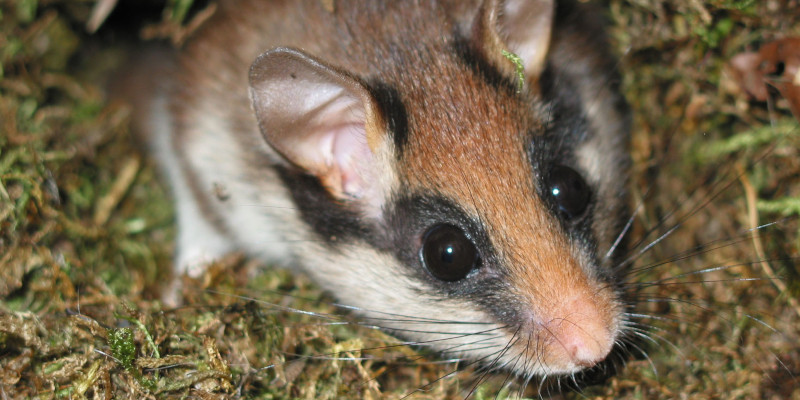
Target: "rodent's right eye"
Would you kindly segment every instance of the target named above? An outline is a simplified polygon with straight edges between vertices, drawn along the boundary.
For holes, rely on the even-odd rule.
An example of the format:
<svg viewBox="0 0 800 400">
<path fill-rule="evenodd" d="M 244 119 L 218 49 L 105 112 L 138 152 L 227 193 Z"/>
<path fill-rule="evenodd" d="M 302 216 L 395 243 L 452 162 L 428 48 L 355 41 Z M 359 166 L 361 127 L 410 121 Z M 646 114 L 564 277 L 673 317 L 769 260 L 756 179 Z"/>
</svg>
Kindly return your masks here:
<svg viewBox="0 0 800 400">
<path fill-rule="evenodd" d="M 590 189 L 588 185 L 578 172 L 571 168 L 562 165 L 558 165 L 551 169 L 549 176 L 549 188 L 550 194 L 554 199 L 560 210 L 568 219 L 573 219 L 579 217 L 586 209 L 589 203 L 591 196 Z"/>
<path fill-rule="evenodd" d="M 480 259 L 475 244 L 457 227 L 445 224 L 431 227 L 425 235 L 420 253 L 422 263 L 432 276 L 444 281 L 456 281 L 465 278 L 477 265 Z"/>
</svg>

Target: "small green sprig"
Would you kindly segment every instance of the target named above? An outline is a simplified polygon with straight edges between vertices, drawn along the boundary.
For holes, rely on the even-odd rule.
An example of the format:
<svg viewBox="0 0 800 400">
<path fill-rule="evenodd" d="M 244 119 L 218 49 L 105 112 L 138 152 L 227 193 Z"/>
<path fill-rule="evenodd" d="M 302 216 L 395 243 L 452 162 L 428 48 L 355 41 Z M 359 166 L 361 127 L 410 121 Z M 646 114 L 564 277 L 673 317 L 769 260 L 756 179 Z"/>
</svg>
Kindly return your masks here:
<svg viewBox="0 0 800 400">
<path fill-rule="evenodd" d="M 505 50 L 501 50 L 502 55 L 505 57 L 515 65 L 516 72 L 518 80 L 518 86 L 517 93 L 521 93 L 524 83 L 524 67 L 522 59 L 516 54 Z"/>
</svg>

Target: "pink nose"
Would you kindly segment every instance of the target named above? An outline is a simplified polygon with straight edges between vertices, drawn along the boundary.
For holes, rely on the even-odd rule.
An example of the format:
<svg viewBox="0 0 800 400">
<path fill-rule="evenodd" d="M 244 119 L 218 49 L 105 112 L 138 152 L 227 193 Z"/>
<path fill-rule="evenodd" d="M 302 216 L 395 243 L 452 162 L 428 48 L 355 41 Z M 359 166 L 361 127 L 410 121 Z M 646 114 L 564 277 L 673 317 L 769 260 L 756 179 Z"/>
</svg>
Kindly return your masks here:
<svg viewBox="0 0 800 400">
<path fill-rule="evenodd" d="M 545 324 L 545 330 L 551 337 L 547 350 L 550 354 L 553 366 L 560 366 L 567 370 L 585 368 L 593 366 L 605 359 L 614 345 L 614 339 L 613 328 L 608 320 L 609 312 L 602 312 L 592 301 L 582 298 L 574 298 L 550 314 L 553 318 Z"/>
</svg>

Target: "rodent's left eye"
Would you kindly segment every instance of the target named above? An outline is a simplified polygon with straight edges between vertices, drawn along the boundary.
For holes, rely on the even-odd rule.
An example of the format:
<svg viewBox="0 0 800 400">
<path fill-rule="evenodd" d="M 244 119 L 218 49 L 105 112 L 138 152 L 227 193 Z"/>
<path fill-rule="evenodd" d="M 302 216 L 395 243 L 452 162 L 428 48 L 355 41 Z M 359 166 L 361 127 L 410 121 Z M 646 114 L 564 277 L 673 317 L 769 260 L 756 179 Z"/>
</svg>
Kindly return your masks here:
<svg viewBox="0 0 800 400">
<path fill-rule="evenodd" d="M 573 169 L 562 165 L 558 165 L 551 169 L 548 180 L 549 184 L 549 193 L 553 197 L 561 212 L 569 219 L 573 219 L 581 216 L 586 209 L 590 199 L 590 188 L 580 174 Z"/>
<path fill-rule="evenodd" d="M 430 228 L 424 238 L 420 254 L 424 267 L 436 278 L 445 281 L 456 281 L 465 278 L 477 265 L 479 261 L 479 255 L 475 245 L 464 233 L 461 229 L 452 225 L 442 224 Z"/>
</svg>

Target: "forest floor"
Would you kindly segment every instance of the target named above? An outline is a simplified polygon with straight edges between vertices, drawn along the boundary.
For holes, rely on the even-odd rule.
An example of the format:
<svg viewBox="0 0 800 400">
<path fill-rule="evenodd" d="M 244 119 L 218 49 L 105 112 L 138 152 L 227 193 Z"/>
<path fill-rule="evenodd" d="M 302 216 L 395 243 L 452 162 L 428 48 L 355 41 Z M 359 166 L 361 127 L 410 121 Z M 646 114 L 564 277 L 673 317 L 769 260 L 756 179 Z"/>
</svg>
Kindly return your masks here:
<svg viewBox="0 0 800 400">
<path fill-rule="evenodd" d="M 501 374 L 482 375 L 469 366 L 446 363 L 361 324 L 303 276 L 261 267 L 258 262 L 234 254 L 218 262 L 199 280 L 186 283 L 184 307 L 168 308 L 158 300 L 170 273 L 175 230 L 170 196 L 152 161 L 130 137 L 128 105 L 106 101 L 99 78 L 125 51 L 114 41 L 125 32 L 150 38 L 190 35 L 193 18 L 201 18 L 206 6 L 191 6 L 191 1 L 146 2 L 133 18 L 111 17 L 94 35 L 86 32 L 95 2 L 70 0 L 0 0 L 0 399 L 47 398 L 112 398 L 415 399 L 504 398 L 518 396 L 517 382 Z M 631 243 L 649 243 L 678 224 L 669 238 L 658 242 L 636 265 L 634 298 L 653 343 L 642 342 L 647 356 L 632 357 L 618 374 L 599 384 L 563 394 L 567 398 L 610 399 L 800 399 L 800 225 L 800 129 L 785 100 L 776 95 L 769 101 L 749 100 L 731 74 L 730 59 L 784 37 L 800 37 L 800 3 L 796 0 L 669 0 L 608 0 L 603 3 L 626 94 L 634 114 L 632 200 L 636 221 Z M 523 396 L 539 397 L 533 384 Z"/>
</svg>

